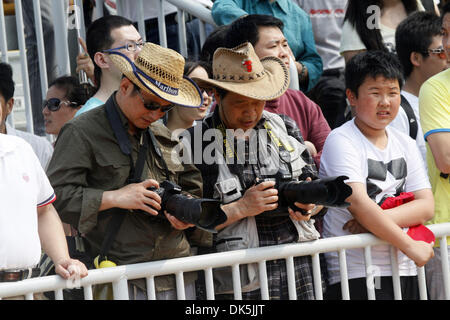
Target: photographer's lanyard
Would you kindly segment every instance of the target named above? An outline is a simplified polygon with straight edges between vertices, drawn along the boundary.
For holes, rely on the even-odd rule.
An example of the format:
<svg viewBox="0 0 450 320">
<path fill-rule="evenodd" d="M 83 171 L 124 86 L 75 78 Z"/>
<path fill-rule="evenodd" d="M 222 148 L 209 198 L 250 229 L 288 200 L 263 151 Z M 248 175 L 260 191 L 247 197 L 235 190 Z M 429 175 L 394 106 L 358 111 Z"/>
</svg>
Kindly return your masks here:
<svg viewBox="0 0 450 320">
<path fill-rule="evenodd" d="M 266 131 L 274 145 L 278 147 L 279 151 L 280 158 L 288 165 L 291 171 L 290 162 L 290 152 L 294 151 L 293 147 L 287 142 L 282 142 L 273 131 L 271 126 L 265 119 L 263 125 Z M 225 160 L 227 164 L 234 163 L 234 157 L 236 157 L 236 161 L 239 162 L 238 156 L 234 150 L 230 146 L 231 142 L 234 146 L 234 140 L 233 142 L 228 141 L 225 126 L 220 118 L 221 117 L 217 114 L 219 118 L 220 123 L 217 125 L 215 125 L 215 117 L 212 118 L 214 127 L 220 130 L 223 138 L 223 145 L 225 149 Z M 251 164 L 254 173 L 257 179 L 261 179 L 263 178 L 260 171 L 259 165 L 259 161 L 256 161 L 256 164 Z M 242 185 L 246 185 L 243 180 L 242 173 L 240 171 L 238 175 Z M 259 139 L 257 139 L 258 147 L 263 147 L 259 145 Z"/>
<path fill-rule="evenodd" d="M 164 158 L 156 138 L 153 133 L 149 128 L 147 131 L 149 136 L 152 143 L 152 145 L 156 153 L 159 157 L 162 163 L 163 168 L 164 168 L 166 180 L 170 180 L 169 171 L 167 164 Z"/>
</svg>

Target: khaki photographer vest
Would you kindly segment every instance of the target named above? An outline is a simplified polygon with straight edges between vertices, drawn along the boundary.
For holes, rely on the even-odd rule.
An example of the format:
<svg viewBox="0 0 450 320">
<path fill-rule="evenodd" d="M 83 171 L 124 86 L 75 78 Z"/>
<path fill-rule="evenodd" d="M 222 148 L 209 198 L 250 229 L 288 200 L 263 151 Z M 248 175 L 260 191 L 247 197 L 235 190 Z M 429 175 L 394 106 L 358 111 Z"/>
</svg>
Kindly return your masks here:
<svg viewBox="0 0 450 320">
<path fill-rule="evenodd" d="M 279 153 L 278 149 L 280 144 L 284 145 L 289 152 L 292 178 L 297 179 L 301 174 L 303 168 L 306 164 L 300 155 L 306 150 L 306 146 L 288 134 L 284 121 L 276 114 L 267 111 L 263 111 L 262 118 L 266 120 L 266 124 L 272 133 L 273 137 L 270 141 L 275 152 Z M 255 217 L 247 217 L 228 226 L 218 232 L 216 240 L 216 251 L 220 252 L 259 247 L 259 241 Z M 230 203 L 242 197 L 244 192 L 239 179 L 236 175 L 232 173 L 226 164 L 219 164 L 219 174 L 215 185 L 214 198 L 220 198 L 224 204 Z M 245 265 L 240 265 L 241 288 L 242 292 L 248 292 L 256 290 L 260 287 L 257 263 Z M 231 271 L 231 267 L 218 268 L 214 270 L 214 276 L 215 292 L 219 294 L 233 293 L 233 284 Z M 315 240 L 320 236 L 314 226 L 314 220 L 304 221 L 298 221 L 291 219 L 297 230 L 299 242 Z M 235 189 L 236 192 L 229 198 L 226 194 Z"/>
</svg>

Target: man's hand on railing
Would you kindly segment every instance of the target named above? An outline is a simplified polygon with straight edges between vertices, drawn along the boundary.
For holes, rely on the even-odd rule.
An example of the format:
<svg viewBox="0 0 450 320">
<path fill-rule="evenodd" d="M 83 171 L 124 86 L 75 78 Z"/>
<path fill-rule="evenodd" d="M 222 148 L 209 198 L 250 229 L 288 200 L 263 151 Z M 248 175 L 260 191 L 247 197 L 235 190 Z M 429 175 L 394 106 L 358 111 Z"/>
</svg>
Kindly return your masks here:
<svg viewBox="0 0 450 320">
<path fill-rule="evenodd" d="M 74 259 L 68 259 L 56 262 L 55 263 L 55 273 L 58 274 L 65 279 L 78 279 L 86 277 L 88 274 L 88 270 L 84 264 L 78 260 Z"/>
</svg>

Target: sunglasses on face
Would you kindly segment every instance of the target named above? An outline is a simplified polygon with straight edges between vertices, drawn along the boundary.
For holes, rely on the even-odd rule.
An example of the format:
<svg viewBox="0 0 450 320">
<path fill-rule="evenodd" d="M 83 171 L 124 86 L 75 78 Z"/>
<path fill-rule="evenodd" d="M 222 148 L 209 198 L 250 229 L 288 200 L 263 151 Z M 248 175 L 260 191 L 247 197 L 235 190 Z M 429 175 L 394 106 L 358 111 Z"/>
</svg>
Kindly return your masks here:
<svg viewBox="0 0 450 320">
<path fill-rule="evenodd" d="M 446 51 L 441 45 L 441 47 L 434 49 L 428 49 L 426 53 L 425 51 L 425 54 L 432 53 L 430 54 L 435 54 L 441 59 L 447 59 Z"/>
<path fill-rule="evenodd" d="M 164 113 L 165 113 L 171 110 L 174 106 L 173 104 L 165 106 L 160 106 L 158 103 L 154 102 L 150 102 L 146 103 L 139 89 L 138 92 L 138 93 L 140 97 L 145 108 L 150 111 L 154 111 L 159 110 Z"/>
<path fill-rule="evenodd" d="M 62 104 L 68 104 L 69 106 L 76 107 L 78 106 L 78 104 L 74 102 L 66 101 L 62 101 L 58 98 L 51 98 L 48 100 L 44 100 L 43 103 L 43 109 L 46 107 L 51 111 L 53 112 L 58 111 L 61 107 Z"/>
</svg>

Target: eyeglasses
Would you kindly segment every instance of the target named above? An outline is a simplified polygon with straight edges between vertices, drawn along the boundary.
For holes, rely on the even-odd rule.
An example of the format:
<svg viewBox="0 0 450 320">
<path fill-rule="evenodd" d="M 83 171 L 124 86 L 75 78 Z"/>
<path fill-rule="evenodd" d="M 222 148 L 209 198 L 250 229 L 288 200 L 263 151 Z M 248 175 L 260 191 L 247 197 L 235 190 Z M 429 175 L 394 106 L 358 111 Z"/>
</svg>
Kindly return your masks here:
<svg viewBox="0 0 450 320">
<path fill-rule="evenodd" d="M 125 45 L 120 47 L 114 48 L 105 51 L 107 51 L 112 50 L 110 51 L 116 50 L 125 49 L 130 52 L 135 52 L 139 49 L 142 49 L 143 45 L 144 47 L 145 42 L 141 41 L 139 42 L 131 41 L 127 41 Z"/>
<path fill-rule="evenodd" d="M 165 113 L 171 110 L 174 106 L 173 104 L 165 106 L 160 106 L 158 103 L 152 102 L 145 103 L 145 101 L 140 91 L 141 90 L 137 90 L 144 106 L 147 110 L 154 111 L 159 110 L 164 113 Z"/>
<path fill-rule="evenodd" d="M 429 53 L 439 55 L 437 56 L 441 59 L 447 59 L 446 51 L 441 45 L 441 47 L 434 49 L 428 49 L 426 53 L 425 51 L 424 54 L 428 54 Z"/>
<path fill-rule="evenodd" d="M 51 98 L 48 100 L 44 100 L 43 103 L 43 110 L 46 106 L 50 111 L 54 112 L 58 111 L 61 107 L 62 104 L 69 104 L 70 106 L 77 107 L 78 105 L 77 103 L 68 101 L 62 101 L 58 98 Z"/>
</svg>

